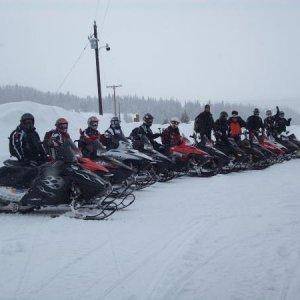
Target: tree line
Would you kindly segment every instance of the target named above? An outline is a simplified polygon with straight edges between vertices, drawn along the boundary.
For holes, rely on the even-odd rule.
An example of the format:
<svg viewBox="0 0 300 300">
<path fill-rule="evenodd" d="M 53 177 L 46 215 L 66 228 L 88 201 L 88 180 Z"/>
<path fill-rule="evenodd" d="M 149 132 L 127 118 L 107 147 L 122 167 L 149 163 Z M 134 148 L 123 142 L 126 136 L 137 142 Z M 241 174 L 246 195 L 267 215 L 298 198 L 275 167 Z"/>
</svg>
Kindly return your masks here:
<svg viewBox="0 0 300 300">
<path fill-rule="evenodd" d="M 195 118 L 204 109 L 204 105 L 208 102 L 193 101 L 185 102 L 173 99 L 152 98 L 140 97 L 136 95 L 129 95 L 125 96 L 118 96 L 117 100 L 120 105 L 121 112 L 124 116 L 126 122 L 132 121 L 132 116 L 137 113 L 141 116 L 149 111 L 155 118 L 155 123 L 166 123 L 172 117 L 177 117 L 186 123 Z M 34 88 L 17 85 L 7 85 L 0 87 L 0 104 L 23 101 L 31 101 L 43 104 L 62 107 L 68 110 L 72 110 L 86 112 L 94 112 L 98 110 L 97 97 L 80 97 L 69 93 L 56 93 L 40 91 Z M 237 110 L 243 118 L 247 118 L 252 112 L 255 107 L 253 104 L 231 103 L 219 101 L 211 104 L 211 108 L 214 118 L 218 117 L 221 111 L 226 111 L 230 114 L 232 110 Z M 294 110 L 288 107 L 282 107 L 288 117 L 293 117 L 293 124 L 300 124 L 300 114 Z M 112 95 L 109 95 L 103 99 L 103 107 L 105 113 L 113 113 L 113 106 Z M 260 107 L 262 118 L 267 107 Z"/>
</svg>

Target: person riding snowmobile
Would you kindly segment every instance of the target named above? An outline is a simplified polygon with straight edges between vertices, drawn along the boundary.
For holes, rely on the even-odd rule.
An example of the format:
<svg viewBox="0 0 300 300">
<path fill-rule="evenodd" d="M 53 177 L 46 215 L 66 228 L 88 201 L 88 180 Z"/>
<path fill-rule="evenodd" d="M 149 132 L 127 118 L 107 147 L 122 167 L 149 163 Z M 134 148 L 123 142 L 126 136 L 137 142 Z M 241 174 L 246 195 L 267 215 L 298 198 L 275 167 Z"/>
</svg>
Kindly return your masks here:
<svg viewBox="0 0 300 300">
<path fill-rule="evenodd" d="M 39 136 L 34 125 L 35 120 L 33 115 L 29 113 L 26 113 L 21 116 L 20 123 L 16 129 L 10 134 L 9 141 L 9 146 L 10 154 L 26 165 L 40 165 L 46 161 L 46 155 Z"/>
<path fill-rule="evenodd" d="M 104 135 L 100 134 L 98 130 L 98 126 L 99 120 L 96 116 L 92 116 L 90 118 L 89 116 L 87 123 L 88 127 L 85 130 L 81 131 L 80 129 L 80 136 L 78 144 L 78 146 L 82 153 L 83 157 L 86 157 L 91 159 L 95 159 L 97 156 L 97 151 L 99 147 L 104 148 L 103 144 L 106 142 Z"/>
<path fill-rule="evenodd" d="M 285 115 L 283 111 L 280 111 L 278 105 L 277 108 L 277 113 L 275 117 L 274 124 L 274 132 L 277 136 L 284 132 L 286 132 L 286 127 L 291 125 L 290 124 L 292 119 L 291 118 L 287 119 L 286 120 Z"/>
<path fill-rule="evenodd" d="M 232 115 L 228 120 L 229 133 L 228 133 L 230 137 L 234 138 L 235 141 L 238 142 L 241 140 L 242 128 L 245 127 L 246 127 L 246 122 L 238 115 L 238 111 L 232 111 Z"/>
<path fill-rule="evenodd" d="M 68 131 L 68 121 L 64 118 L 60 118 L 56 121 L 55 126 L 56 128 L 47 132 L 46 132 L 43 143 L 47 153 L 52 159 L 53 160 L 64 160 L 65 158 L 63 152 L 63 147 L 64 143 L 68 142 L 73 143 L 67 131 Z"/>
<path fill-rule="evenodd" d="M 179 119 L 175 117 L 174 117 L 170 119 L 170 124 L 167 128 L 163 130 L 161 140 L 162 138 L 162 143 L 165 147 L 165 149 L 169 149 L 171 147 L 179 145 L 182 143 L 182 138 L 180 134 L 178 126 L 180 123 Z"/>
<path fill-rule="evenodd" d="M 266 118 L 264 120 L 264 125 L 266 132 L 267 135 L 269 136 L 274 134 L 275 117 L 276 119 L 277 115 L 277 113 L 274 117 L 272 114 L 272 112 L 271 110 L 267 110 L 266 113 Z"/>
<path fill-rule="evenodd" d="M 262 133 L 264 133 L 264 125 L 261 117 L 259 116 L 260 112 L 258 108 L 255 108 L 253 112 L 253 115 L 249 116 L 247 120 L 247 126 L 246 126 L 249 131 L 250 142 L 251 141 L 252 141 L 254 136 L 258 137 L 259 131 L 260 130 L 262 130 Z"/>
<path fill-rule="evenodd" d="M 113 117 L 110 122 L 110 127 L 106 130 L 104 134 L 105 138 L 105 145 L 108 150 L 111 149 L 116 149 L 119 145 L 119 141 L 127 141 L 127 140 L 122 130 L 121 126 L 121 122 L 118 117 Z"/>
<path fill-rule="evenodd" d="M 159 133 L 153 133 L 151 129 L 151 127 L 153 123 L 153 116 L 149 113 L 148 113 L 144 115 L 143 120 L 143 124 L 140 126 L 132 130 L 130 137 L 133 143 L 133 147 L 138 150 L 139 150 L 143 149 L 144 145 L 144 137 L 146 137 L 150 142 L 156 151 L 161 151 L 161 147 L 163 146 L 154 140 L 162 135 Z"/>
<path fill-rule="evenodd" d="M 214 131 L 217 142 L 219 140 L 223 142 L 228 142 L 228 134 L 229 130 L 228 121 L 228 116 L 227 112 L 223 111 L 220 114 L 220 115 L 219 119 L 217 119 L 214 125 Z"/>
<path fill-rule="evenodd" d="M 199 114 L 195 119 L 194 126 L 194 130 L 195 132 L 200 134 L 201 143 L 205 143 L 206 142 L 205 135 L 210 141 L 211 139 L 211 133 L 214 127 L 214 121 L 212 115 L 210 111 L 210 105 L 206 104 L 205 107 L 204 111 Z"/>
</svg>

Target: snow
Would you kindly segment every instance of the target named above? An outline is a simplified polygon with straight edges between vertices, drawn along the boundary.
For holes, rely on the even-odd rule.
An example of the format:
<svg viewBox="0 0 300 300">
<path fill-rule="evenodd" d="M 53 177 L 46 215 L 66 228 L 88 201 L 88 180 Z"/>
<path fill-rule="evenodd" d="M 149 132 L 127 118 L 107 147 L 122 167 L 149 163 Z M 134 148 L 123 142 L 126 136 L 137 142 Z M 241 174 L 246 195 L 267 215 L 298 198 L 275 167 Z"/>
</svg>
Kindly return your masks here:
<svg viewBox="0 0 300 300">
<path fill-rule="evenodd" d="M 86 221 L 71 219 L 65 216 L 53 219 L 43 215 L 0 215 L 0 299 L 228 299 L 300 299 L 300 209 L 299 194 L 300 160 L 294 160 L 273 166 L 263 171 L 252 171 L 215 176 L 211 178 L 179 178 L 167 183 L 159 183 L 136 193 L 136 202 L 125 211 L 118 212 L 105 221 Z M 42 136 L 57 117 L 65 116 L 72 122 L 71 133 L 74 139 L 79 127 L 84 127 L 88 114 L 69 112 L 59 108 L 27 103 L 0 105 L 0 124 L 4 130 L 0 137 L 3 142 L 22 112 L 31 111 L 37 116 L 37 125 Z M 101 122 L 101 130 L 106 128 L 110 116 L 104 116 Z M 192 125 L 185 125 L 183 130 L 187 136 Z M 128 135 L 133 125 L 124 124 Z M 0 154 L 7 157 L 7 151 Z"/>
</svg>

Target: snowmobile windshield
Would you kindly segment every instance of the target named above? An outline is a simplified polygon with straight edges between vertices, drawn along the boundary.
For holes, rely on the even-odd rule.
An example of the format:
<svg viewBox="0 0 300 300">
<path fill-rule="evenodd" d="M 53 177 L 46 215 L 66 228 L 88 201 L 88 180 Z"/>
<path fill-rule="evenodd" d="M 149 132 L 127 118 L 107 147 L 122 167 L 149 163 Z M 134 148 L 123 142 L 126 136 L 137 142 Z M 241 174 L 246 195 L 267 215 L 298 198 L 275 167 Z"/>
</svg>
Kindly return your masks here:
<svg viewBox="0 0 300 300">
<path fill-rule="evenodd" d="M 75 144 L 70 138 L 69 140 L 65 141 L 59 148 L 58 150 L 60 158 L 66 162 L 76 162 L 78 158 L 82 156 L 82 155 L 80 151 Z"/>
<path fill-rule="evenodd" d="M 121 150 L 131 150 L 133 149 L 131 144 L 127 139 L 126 141 L 122 140 L 120 142 L 119 140 L 119 145 L 118 149 Z"/>
<path fill-rule="evenodd" d="M 144 137 L 143 135 L 142 140 L 144 144 L 144 149 L 149 151 L 153 151 L 154 150 L 153 146 L 150 141 L 145 135 Z"/>
</svg>

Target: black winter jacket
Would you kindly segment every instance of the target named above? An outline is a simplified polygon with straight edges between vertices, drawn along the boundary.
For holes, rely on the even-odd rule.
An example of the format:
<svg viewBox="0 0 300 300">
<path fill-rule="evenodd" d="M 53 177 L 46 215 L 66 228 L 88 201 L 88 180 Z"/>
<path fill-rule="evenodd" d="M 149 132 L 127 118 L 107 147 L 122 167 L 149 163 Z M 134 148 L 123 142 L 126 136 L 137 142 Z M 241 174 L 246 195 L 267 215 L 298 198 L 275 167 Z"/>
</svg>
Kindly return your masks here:
<svg viewBox="0 0 300 300">
<path fill-rule="evenodd" d="M 20 161 L 34 161 L 39 163 L 45 161 L 46 157 L 44 149 L 38 133 L 36 132 L 35 128 L 30 129 L 30 130 L 22 128 L 20 124 L 10 135 L 9 149 L 12 156 L 16 157 Z"/>
<path fill-rule="evenodd" d="M 251 115 L 253 116 L 248 117 L 247 122 L 247 128 L 249 131 L 256 132 L 260 129 L 264 129 L 264 125 L 261 117 L 259 116 Z"/>
<path fill-rule="evenodd" d="M 194 131 L 201 134 L 210 134 L 214 126 L 214 121 L 211 113 L 209 112 L 204 111 L 198 115 L 195 119 L 194 126 Z"/>
</svg>

